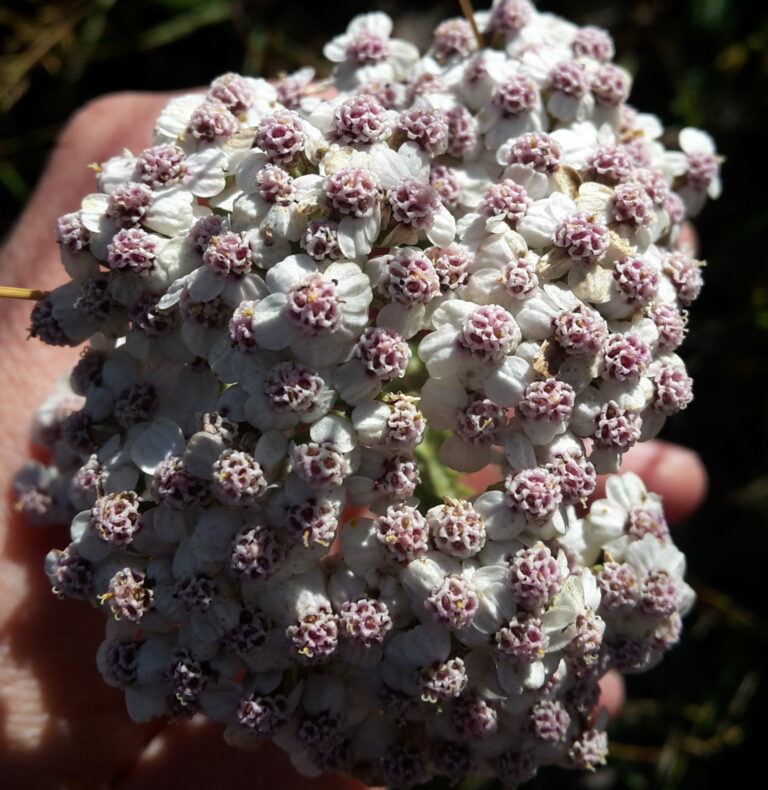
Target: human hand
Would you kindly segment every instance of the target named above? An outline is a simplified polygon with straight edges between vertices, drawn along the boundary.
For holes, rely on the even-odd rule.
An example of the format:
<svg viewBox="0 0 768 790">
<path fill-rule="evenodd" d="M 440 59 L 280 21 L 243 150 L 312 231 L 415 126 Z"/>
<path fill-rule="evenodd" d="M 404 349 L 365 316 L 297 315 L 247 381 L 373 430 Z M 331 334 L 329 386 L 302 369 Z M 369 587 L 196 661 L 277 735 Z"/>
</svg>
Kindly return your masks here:
<svg viewBox="0 0 768 790">
<path fill-rule="evenodd" d="M 192 790 L 247 779 L 253 787 L 360 788 L 358 783 L 337 777 L 313 780 L 294 775 L 284 754 L 266 745 L 255 755 L 225 746 L 215 725 L 192 720 L 176 724 L 160 721 L 138 726 L 128 719 L 121 692 L 104 685 L 95 666 L 95 651 L 103 635 L 103 615 L 76 602 L 55 599 L 42 569 L 43 559 L 51 545 L 62 547 L 68 542 L 65 529 L 29 529 L 14 511 L 7 495 L 0 512 L 0 602 L 0 710 L 4 719 L 0 732 L 0 773 L 13 788 L 68 787 L 81 789 L 105 787 L 117 790 L 159 786 Z M 88 163 L 103 160 L 125 147 L 136 151 L 144 147 L 167 94 L 118 94 L 100 99 L 83 108 L 67 126 L 32 199 L 8 241 L 0 261 L 0 283 L 49 290 L 65 281 L 53 235 L 56 217 L 75 208 L 81 196 L 94 189 Z M 54 348 L 26 339 L 30 304 L 6 301 L 0 309 L 0 374 L 5 385 L 0 424 L 0 483 L 7 494 L 14 471 L 27 454 L 28 430 L 36 406 L 49 394 L 56 379 L 72 367 L 78 350 Z M 641 474 L 649 488 L 663 495 L 670 521 L 685 517 L 702 499 L 706 480 L 700 460 L 690 451 L 662 442 L 649 442 L 628 454 L 624 467 Z M 603 701 L 613 712 L 620 706 L 621 690 L 617 676 L 607 676 Z"/>
</svg>

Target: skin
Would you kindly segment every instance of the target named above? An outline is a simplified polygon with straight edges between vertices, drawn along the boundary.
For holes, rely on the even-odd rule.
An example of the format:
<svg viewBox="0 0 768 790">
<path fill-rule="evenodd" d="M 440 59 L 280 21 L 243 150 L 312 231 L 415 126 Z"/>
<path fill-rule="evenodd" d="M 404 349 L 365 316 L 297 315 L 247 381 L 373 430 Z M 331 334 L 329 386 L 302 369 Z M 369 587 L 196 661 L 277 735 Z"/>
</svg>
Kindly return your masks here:
<svg viewBox="0 0 768 790">
<path fill-rule="evenodd" d="M 311 780 L 296 776 L 283 753 L 265 744 L 255 755 L 230 748 L 221 741 L 220 726 L 198 722 L 133 724 L 125 712 L 122 693 L 103 684 L 94 659 L 104 629 L 104 615 L 77 602 L 56 599 L 42 570 L 43 558 L 51 547 L 63 548 L 68 542 L 66 528 L 32 528 L 23 523 L 12 507 L 11 484 L 13 473 L 30 453 L 27 430 L 37 405 L 51 392 L 54 382 L 72 367 L 79 350 L 52 348 L 27 337 L 31 303 L 7 300 L 0 304 L 0 379 L 3 383 L 3 408 L 0 412 L 0 559 L 0 770 L 6 786 L 21 790 L 43 788 L 108 788 L 118 790 L 157 787 L 197 790 L 215 785 L 226 787 L 246 779 L 251 788 L 362 788 L 361 784 L 339 777 Z M 59 261 L 53 230 L 57 217 L 77 207 L 82 196 L 94 190 L 93 174 L 86 165 L 104 160 L 124 148 L 137 151 L 148 145 L 153 121 L 170 95 L 126 93 L 103 97 L 83 107 L 65 127 L 35 193 L 0 255 L 0 285 L 49 289 L 67 280 Z M 641 445 L 628 455 L 625 466 L 641 475 L 650 489 L 662 493 L 671 521 L 683 518 L 701 502 L 706 488 L 706 476 L 699 458 L 688 449 L 657 441 Z M 603 684 L 603 701 L 613 713 L 620 707 L 624 692 L 619 677 L 608 675 Z M 481 491 L 486 484 L 480 475 L 471 480 Z"/>
</svg>

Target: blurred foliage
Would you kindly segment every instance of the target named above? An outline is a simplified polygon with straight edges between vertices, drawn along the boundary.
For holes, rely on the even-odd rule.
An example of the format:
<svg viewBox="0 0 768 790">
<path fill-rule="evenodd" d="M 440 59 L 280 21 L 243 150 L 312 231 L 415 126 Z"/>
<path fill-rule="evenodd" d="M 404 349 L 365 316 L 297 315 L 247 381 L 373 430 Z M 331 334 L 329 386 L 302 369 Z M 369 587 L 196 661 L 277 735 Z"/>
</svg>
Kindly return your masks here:
<svg viewBox="0 0 768 790">
<path fill-rule="evenodd" d="M 766 449 L 768 414 L 768 271 L 764 241 L 768 234 L 768 204 L 761 191 L 768 168 L 764 127 L 768 112 L 768 7 L 734 0 L 541 0 L 540 8 L 612 30 L 621 62 L 637 75 L 631 101 L 642 110 L 656 113 L 672 129 L 692 124 L 711 131 L 725 157 L 723 199 L 707 207 L 697 226 L 708 262 L 706 290 L 693 311 L 690 336 L 682 352 L 697 383 L 695 404 L 667 424 L 665 438 L 692 446 L 702 455 L 712 477 L 706 506 L 676 532 L 700 597 L 682 644 L 653 672 L 628 680 L 629 697 L 623 718 L 611 730 L 613 757 L 606 768 L 586 777 L 546 774 L 529 785 L 533 790 L 550 786 L 671 790 L 752 784 L 762 769 L 761 717 L 768 704 L 766 649 L 768 614 L 761 585 L 768 551 L 768 467 Z M 59 130 L 72 111 L 91 98 L 107 91 L 179 89 L 204 83 L 228 69 L 270 76 L 308 64 L 327 71 L 321 59 L 322 45 L 364 7 L 358 0 L 339 0 L 328 6 L 283 0 L 30 0 L 2 4 L 0 15 L 0 234 L 7 230 L 32 189 Z M 400 31 L 424 47 L 437 20 L 458 14 L 458 4 L 447 0 L 380 0 L 367 7 L 384 9 L 396 19 Z"/>
</svg>

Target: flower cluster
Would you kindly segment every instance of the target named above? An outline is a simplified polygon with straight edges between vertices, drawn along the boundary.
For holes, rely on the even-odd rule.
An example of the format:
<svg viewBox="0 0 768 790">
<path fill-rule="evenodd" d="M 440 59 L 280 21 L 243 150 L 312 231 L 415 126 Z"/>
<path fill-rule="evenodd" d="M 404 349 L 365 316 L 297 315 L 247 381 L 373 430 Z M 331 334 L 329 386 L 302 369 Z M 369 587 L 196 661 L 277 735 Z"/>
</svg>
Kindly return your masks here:
<svg viewBox="0 0 768 790">
<path fill-rule="evenodd" d="M 225 739 L 243 747 L 272 738 L 306 775 L 342 769 L 372 783 L 405 789 L 435 776 L 496 776 L 508 784 L 524 783 L 544 764 L 591 769 L 606 757 L 605 721 L 595 713 L 599 678 L 610 668 L 633 673 L 653 665 L 676 641 L 693 597 L 658 501 L 633 474 L 609 478 L 606 497 L 585 509 L 599 473 L 617 472 L 623 452 L 658 433 L 667 417 L 689 405 L 692 383 L 676 350 L 684 338 L 688 308 L 700 292 L 702 264 L 677 243 L 683 221 L 719 192 L 719 159 L 707 134 L 684 128 L 678 152 L 664 148 L 660 121 L 627 105 L 632 79 L 613 59 L 611 36 L 537 11 L 526 0 L 494 0 L 492 10 L 474 15 L 487 49 L 464 18 L 441 22 L 427 54 L 391 35 L 392 21 L 382 12 L 360 15 L 324 49 L 336 68 L 326 85 L 305 69 L 274 84 L 229 72 L 213 80 L 207 94 L 172 98 L 157 120 L 152 145 L 136 154 L 125 151 L 97 167 L 98 190 L 57 223 L 62 260 L 71 281 L 36 303 L 30 333 L 53 346 L 89 342 L 65 386 L 39 411 L 35 439 L 52 451 L 47 467 L 31 461 L 15 478 L 20 508 L 35 523 L 71 520 L 71 544 L 47 555 L 46 570 L 56 593 L 93 602 L 109 619 L 97 660 L 106 682 L 124 691 L 132 719 L 203 714 L 226 725 Z M 501 465 L 501 484 L 469 499 L 455 480 L 492 462 Z"/>
</svg>

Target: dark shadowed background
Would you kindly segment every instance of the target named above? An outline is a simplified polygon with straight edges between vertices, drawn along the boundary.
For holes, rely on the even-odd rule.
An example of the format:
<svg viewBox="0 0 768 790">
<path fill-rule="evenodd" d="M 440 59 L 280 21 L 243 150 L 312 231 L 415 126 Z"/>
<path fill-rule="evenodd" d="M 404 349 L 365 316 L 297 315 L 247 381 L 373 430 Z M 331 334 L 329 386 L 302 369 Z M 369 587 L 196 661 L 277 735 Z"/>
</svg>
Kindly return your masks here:
<svg viewBox="0 0 768 790">
<path fill-rule="evenodd" d="M 768 581 L 768 471 L 766 441 L 768 370 L 768 201 L 765 194 L 768 175 L 768 6 L 735 0 L 541 0 L 539 8 L 612 30 L 620 62 L 636 75 L 631 102 L 641 110 L 655 113 L 672 129 L 691 124 L 712 132 L 727 160 L 723 168 L 724 197 L 706 208 L 698 222 L 703 256 L 708 262 L 705 291 L 694 307 L 690 335 L 682 351 L 696 384 L 696 399 L 689 409 L 668 422 L 662 437 L 691 446 L 702 455 L 712 478 L 705 507 L 677 532 L 677 541 L 689 558 L 689 573 L 700 600 L 687 621 L 683 643 L 653 672 L 630 679 L 624 718 L 611 729 L 612 757 L 608 768 L 588 778 L 546 773 L 527 787 L 652 788 L 656 790 L 751 786 L 762 771 L 761 725 L 768 705 L 767 610 L 762 583 Z M 321 46 L 362 10 L 384 9 L 396 19 L 398 34 L 426 47 L 436 21 L 458 14 L 458 3 L 390 0 L 367 5 L 354 0 L 307 4 L 298 0 L 29 0 L 0 6 L 0 236 L 5 235 L 32 190 L 58 132 L 71 112 L 94 96 L 111 91 L 180 89 L 203 84 L 228 69 L 268 77 L 309 64 L 326 74 Z"/>
</svg>

